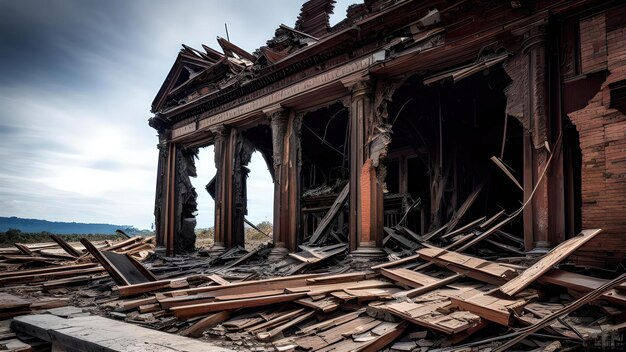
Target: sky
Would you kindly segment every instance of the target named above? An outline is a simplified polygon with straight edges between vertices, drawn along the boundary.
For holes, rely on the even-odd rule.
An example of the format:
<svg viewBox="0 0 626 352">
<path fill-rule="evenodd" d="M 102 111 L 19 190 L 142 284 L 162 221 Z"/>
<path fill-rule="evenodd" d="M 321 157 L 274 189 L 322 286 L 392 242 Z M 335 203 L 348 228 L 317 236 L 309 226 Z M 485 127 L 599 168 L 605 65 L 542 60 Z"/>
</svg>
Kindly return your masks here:
<svg viewBox="0 0 626 352">
<path fill-rule="evenodd" d="M 0 0 L 0 215 L 51 220 L 129 225 L 148 230 L 154 221 L 153 212 L 157 162 L 156 133 L 147 123 L 151 103 L 171 67 L 182 43 L 199 49 L 203 43 L 219 50 L 215 37 L 225 37 L 224 23 L 228 24 L 229 35 L 232 42 L 251 52 L 271 38 L 279 24 L 294 25 L 303 1 L 287 0 L 168 0 Z M 248 219 L 255 223 L 272 219 L 271 204 L 273 188 L 267 166 L 258 153 L 254 153 L 250 166 L 251 172 L 248 182 Z M 197 165 L 199 177 L 192 181 L 199 194 L 198 227 L 208 227 L 213 225 L 213 201 L 203 188 L 215 173 L 212 147 L 201 150 Z M 330 23 L 336 23 L 345 17 L 347 6 L 357 0 L 338 0 Z"/>
</svg>

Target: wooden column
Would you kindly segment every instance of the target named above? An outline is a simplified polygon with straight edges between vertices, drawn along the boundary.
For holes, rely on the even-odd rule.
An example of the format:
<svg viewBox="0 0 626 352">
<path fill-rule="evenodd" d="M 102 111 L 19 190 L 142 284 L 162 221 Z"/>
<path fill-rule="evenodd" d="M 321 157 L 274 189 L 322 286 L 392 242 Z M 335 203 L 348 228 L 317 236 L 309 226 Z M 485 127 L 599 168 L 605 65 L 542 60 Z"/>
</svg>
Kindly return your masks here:
<svg viewBox="0 0 626 352">
<path fill-rule="evenodd" d="M 564 207 L 563 202 L 554 198 L 564 196 L 554 191 L 562 189 L 563 175 L 556 166 L 561 163 L 560 150 L 555 148 L 556 141 L 551 138 L 551 128 L 553 123 L 550 112 L 549 96 L 548 61 L 546 57 L 546 33 L 542 25 L 529 30 L 525 35 L 525 39 L 522 52 L 526 55 L 528 78 L 525 113 L 529 119 L 529 128 L 524 138 L 524 202 L 528 199 L 534 187 L 537 187 L 532 200 L 526 207 L 523 214 L 524 222 L 524 239 L 526 251 L 533 249 L 538 252 L 544 252 L 557 242 L 564 238 L 564 219 L 563 215 Z M 545 176 L 538 182 L 547 165 L 551 153 L 557 153 L 553 158 Z M 561 123 L 556 123 L 554 127 L 559 128 Z"/>
<path fill-rule="evenodd" d="M 383 221 L 383 197 L 382 184 L 378 179 L 379 168 L 370 157 L 370 144 L 374 138 L 376 119 L 374 105 L 374 97 L 370 80 L 362 80 L 355 83 L 351 86 L 352 93 L 350 108 L 350 209 L 349 217 L 350 231 L 350 249 L 355 257 L 368 257 L 385 255 L 382 249 Z"/>
<path fill-rule="evenodd" d="M 230 199 L 229 195 L 232 195 L 232 168 L 228 166 L 231 164 L 229 141 L 229 136 L 230 132 L 227 127 L 221 125 L 210 129 L 214 136 L 214 149 L 216 173 L 215 182 L 215 203 L 214 240 L 214 244 L 210 251 L 212 255 L 218 255 L 225 251 L 228 246 L 228 238 L 231 231 L 230 225 L 231 207 Z"/>
<path fill-rule="evenodd" d="M 158 158 L 158 162 L 156 182 L 154 217 L 155 217 L 154 226 L 155 236 L 158 248 L 164 249 L 166 240 L 165 234 L 166 232 L 164 226 L 165 218 L 167 183 L 168 145 L 166 138 L 160 134 L 159 137 L 159 143 L 157 146 L 159 151 Z"/>
<path fill-rule="evenodd" d="M 165 208 L 163 216 L 164 242 L 166 250 L 166 255 L 170 256 L 174 254 L 174 240 L 176 225 L 175 209 L 176 199 L 176 156 L 177 146 L 173 143 L 168 143 L 167 162 L 167 168 L 165 180 L 166 185 L 165 188 Z"/>
<path fill-rule="evenodd" d="M 281 109 L 268 112 L 272 131 L 274 177 L 273 240 L 274 248 L 270 254 L 271 260 L 276 260 L 285 256 L 289 251 L 294 252 L 297 247 L 297 235 L 299 227 L 300 192 L 299 188 L 300 154 L 300 132 L 303 115 Z"/>
</svg>

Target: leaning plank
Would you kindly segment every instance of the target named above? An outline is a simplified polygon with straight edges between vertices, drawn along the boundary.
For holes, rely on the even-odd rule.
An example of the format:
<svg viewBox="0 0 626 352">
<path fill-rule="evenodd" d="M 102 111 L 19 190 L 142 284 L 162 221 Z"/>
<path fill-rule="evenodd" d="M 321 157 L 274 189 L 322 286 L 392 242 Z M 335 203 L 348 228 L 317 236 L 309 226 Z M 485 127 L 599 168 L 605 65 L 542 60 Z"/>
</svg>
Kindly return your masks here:
<svg viewBox="0 0 626 352">
<path fill-rule="evenodd" d="M 79 257 L 83 254 L 77 250 L 60 237 L 56 235 L 52 234 L 49 234 L 50 238 L 54 240 L 62 249 L 70 255 L 74 257 Z"/>
<path fill-rule="evenodd" d="M 291 294 L 254 298 L 206 303 L 171 308 L 172 311 L 177 318 L 182 319 L 186 319 L 201 315 L 224 310 L 257 307 L 292 301 L 306 296 L 306 293 L 295 293 Z"/>
<path fill-rule="evenodd" d="M 202 336 L 203 332 L 208 329 L 217 325 L 229 319 L 232 311 L 226 310 L 216 313 L 212 314 L 198 321 L 187 328 L 181 332 L 181 335 L 188 336 L 196 338 Z"/>
<path fill-rule="evenodd" d="M 14 243 L 14 246 L 23 254 L 29 256 L 34 256 L 34 253 L 26 246 L 22 244 L 16 243 Z"/>
<path fill-rule="evenodd" d="M 139 263 L 130 256 L 119 254 L 109 251 L 100 251 L 90 242 L 87 239 L 83 238 L 81 242 L 92 256 L 102 265 L 117 284 L 122 286 L 138 284 L 157 281 L 153 274 L 146 269 Z"/>
<path fill-rule="evenodd" d="M 347 198 L 349 191 L 349 181 L 344 187 L 334 202 L 331 207 L 322 219 L 319 224 L 309 241 L 310 245 L 316 243 L 319 239 L 319 238 L 325 231 L 332 222 L 345 202 Z"/>
<path fill-rule="evenodd" d="M 448 251 L 443 249 L 431 248 L 424 248 L 416 251 L 422 258 L 438 265 L 468 276 L 480 281 L 490 283 L 496 285 L 500 285 L 517 276 L 517 272 L 511 268 L 492 262 L 459 253 Z"/>
<path fill-rule="evenodd" d="M 518 277 L 508 282 L 500 287 L 500 291 L 510 296 L 520 292 L 529 285 L 535 281 L 554 266 L 563 260 L 602 231 L 599 229 L 594 229 L 592 230 L 583 230 L 581 234 L 562 243 L 553 249 L 535 264 L 526 270 Z"/>
</svg>

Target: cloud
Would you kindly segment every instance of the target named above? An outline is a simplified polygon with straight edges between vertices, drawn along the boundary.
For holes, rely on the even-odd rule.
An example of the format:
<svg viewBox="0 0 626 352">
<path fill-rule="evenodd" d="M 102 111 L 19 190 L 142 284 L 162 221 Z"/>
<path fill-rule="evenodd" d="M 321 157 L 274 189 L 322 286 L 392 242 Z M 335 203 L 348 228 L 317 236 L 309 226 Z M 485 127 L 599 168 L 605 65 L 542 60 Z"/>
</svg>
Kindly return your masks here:
<svg viewBox="0 0 626 352">
<path fill-rule="evenodd" d="M 151 102 L 162 83 L 183 43 L 199 48 L 203 43 L 216 48 L 215 36 L 225 36 L 224 23 L 228 24 L 230 40 L 250 52 L 266 43 L 281 22 L 293 27 L 302 3 L 291 0 L 192 1 L 176 2 L 160 0 L 23 0 L 0 2 L 0 156 L 0 216 L 18 216 L 58 221 L 105 222 L 151 228 L 157 163 L 156 134 L 147 124 Z M 249 166 L 252 170 L 248 181 L 249 219 L 254 222 L 271 220 L 273 186 L 264 161 L 257 152 Z M 199 178 L 193 181 L 199 193 L 199 224 L 205 227 L 213 224 L 213 202 L 203 188 L 215 173 L 212 152 L 208 147 L 202 154 L 198 166 Z M 348 1 L 338 1 L 336 14 L 344 17 Z"/>
</svg>

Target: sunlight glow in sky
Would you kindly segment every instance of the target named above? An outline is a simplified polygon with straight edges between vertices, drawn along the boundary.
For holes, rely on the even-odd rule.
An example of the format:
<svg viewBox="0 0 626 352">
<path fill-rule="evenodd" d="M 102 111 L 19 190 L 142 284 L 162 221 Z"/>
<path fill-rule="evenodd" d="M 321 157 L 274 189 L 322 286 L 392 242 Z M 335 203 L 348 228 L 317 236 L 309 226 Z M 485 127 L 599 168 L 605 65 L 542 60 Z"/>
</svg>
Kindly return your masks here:
<svg viewBox="0 0 626 352">
<path fill-rule="evenodd" d="M 0 1 L 0 148 L 0 215 L 61 221 L 109 223 L 150 229 L 152 223 L 157 162 L 156 133 L 147 123 L 151 103 L 173 63 L 182 43 L 200 49 L 202 43 L 217 49 L 216 36 L 225 36 L 223 23 L 227 22 L 231 41 L 251 52 L 271 38 L 279 24 L 294 25 L 303 1 L 285 0 L 240 0 L 236 1 L 204 0 L 171 1 L 159 0 L 29 0 L 9 1 Z M 255 223 L 271 219 L 272 185 L 267 166 L 258 152 L 249 166 L 252 170 L 248 183 L 249 219 Z M 212 148 L 205 148 L 197 164 L 200 179 L 192 180 L 199 194 L 199 227 L 213 226 L 213 201 L 203 188 L 215 173 Z M 335 23 L 344 18 L 348 5 L 359 1 L 338 0 L 331 22 Z"/>
</svg>

